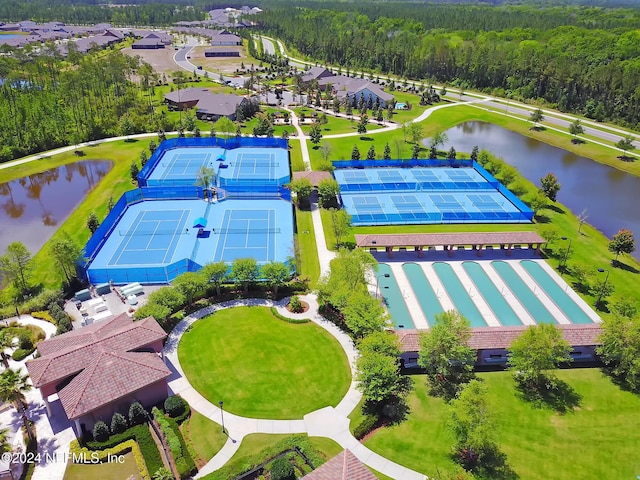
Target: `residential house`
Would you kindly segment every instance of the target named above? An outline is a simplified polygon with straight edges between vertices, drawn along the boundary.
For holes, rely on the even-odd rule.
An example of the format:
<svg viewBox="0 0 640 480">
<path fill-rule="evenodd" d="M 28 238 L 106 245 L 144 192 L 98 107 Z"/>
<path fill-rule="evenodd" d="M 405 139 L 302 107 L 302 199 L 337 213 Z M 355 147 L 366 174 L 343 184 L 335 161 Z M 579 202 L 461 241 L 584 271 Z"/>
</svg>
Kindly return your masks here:
<svg viewBox="0 0 640 480">
<path fill-rule="evenodd" d="M 223 31 L 218 33 L 211 36 L 211 46 L 242 46 L 242 40 L 239 36 L 235 35 L 223 30 Z"/>
<path fill-rule="evenodd" d="M 172 374 L 162 359 L 162 347 L 166 334 L 152 316 L 136 322 L 124 313 L 109 320 L 87 326 L 40 342 L 37 347 L 40 357 L 25 362 L 34 387 L 40 389 L 49 417 L 53 414 L 49 397 L 56 394 L 67 418 L 73 421 L 76 435 L 81 436 L 92 429 L 95 423 L 100 420 L 109 423 L 114 412 L 126 413 L 131 403 L 137 401 L 147 408 L 166 398 L 168 394 L 167 378 Z"/>
<path fill-rule="evenodd" d="M 230 94 L 217 94 L 211 93 L 207 88 L 188 88 L 183 90 L 178 90 L 165 95 L 165 100 L 170 108 L 183 110 L 189 108 L 196 108 L 196 117 L 203 120 L 216 120 L 223 116 L 235 120 L 237 107 L 249 100 L 241 96 Z"/>
<path fill-rule="evenodd" d="M 302 74 L 301 79 L 303 83 L 308 83 L 314 80 L 319 80 L 323 78 L 335 76 L 331 71 L 323 67 L 313 67 L 306 71 Z"/>
<path fill-rule="evenodd" d="M 367 103 L 370 98 L 374 104 L 378 98 L 381 107 L 386 108 L 387 104 L 393 101 L 394 96 L 386 92 L 376 84 L 364 79 L 354 78 L 341 75 L 335 75 L 333 76 L 324 76 L 318 80 L 318 85 L 321 90 L 325 90 L 329 84 L 338 98 L 343 101 L 346 96 L 357 103 L 362 96 Z"/>
<path fill-rule="evenodd" d="M 165 48 L 165 44 L 161 42 L 159 38 L 153 38 L 147 37 L 132 43 L 132 49 L 161 49 Z"/>
<path fill-rule="evenodd" d="M 378 478 L 348 449 L 343 451 L 310 473 L 304 476 L 302 480 L 338 480 L 342 479 L 355 480 L 375 480 Z"/>
</svg>

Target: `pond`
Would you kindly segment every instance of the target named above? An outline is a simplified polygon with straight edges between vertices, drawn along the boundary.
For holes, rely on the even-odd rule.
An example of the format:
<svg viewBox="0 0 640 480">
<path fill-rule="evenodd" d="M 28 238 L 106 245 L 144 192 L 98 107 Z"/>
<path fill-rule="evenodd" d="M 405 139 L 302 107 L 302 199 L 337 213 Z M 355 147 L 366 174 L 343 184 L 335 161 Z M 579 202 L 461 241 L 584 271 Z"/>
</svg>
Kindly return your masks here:
<svg viewBox="0 0 640 480">
<path fill-rule="evenodd" d="M 54 168 L 43 172 L 0 184 L 0 254 L 4 254 L 8 245 L 16 240 L 24 243 L 32 254 L 36 253 L 54 233 L 60 225 L 78 205 L 89 191 L 109 172 L 113 162 L 100 160 L 98 161 L 81 161 Z"/>
<path fill-rule="evenodd" d="M 447 150 L 453 145 L 458 151 L 471 152 L 474 145 L 490 151 L 518 169 L 523 176 L 538 186 L 541 178 L 551 171 L 557 176 L 562 186 L 557 200 L 570 208 L 574 214 L 579 214 L 586 209 L 588 214 L 587 222 L 594 226 L 610 238 L 621 228 L 627 228 L 634 232 L 636 236 L 640 235 L 640 209 L 636 203 L 640 198 L 640 178 L 586 158 L 492 124 L 483 122 L 466 122 L 446 131 L 448 138 Z M 640 259 L 640 248 L 633 254 L 635 258 Z M 612 150 L 611 154 L 614 158 L 617 154 Z"/>
</svg>

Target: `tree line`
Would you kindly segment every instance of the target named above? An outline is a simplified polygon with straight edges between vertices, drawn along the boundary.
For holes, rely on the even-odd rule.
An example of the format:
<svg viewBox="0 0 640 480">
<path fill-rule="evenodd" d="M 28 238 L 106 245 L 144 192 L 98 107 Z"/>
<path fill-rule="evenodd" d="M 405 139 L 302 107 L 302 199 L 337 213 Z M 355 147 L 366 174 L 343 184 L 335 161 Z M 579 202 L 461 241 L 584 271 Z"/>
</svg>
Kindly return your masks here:
<svg viewBox="0 0 640 480">
<path fill-rule="evenodd" d="M 535 10 L 530 7 L 503 7 L 439 5 L 426 7 L 401 3 L 350 5 L 354 12 L 346 12 L 334 4 L 322 4 L 323 9 L 271 7 L 258 16 L 262 29 L 269 34 L 279 37 L 305 55 L 335 65 L 466 87 L 471 87 L 497 95 L 523 100 L 537 100 L 566 111 L 581 113 L 598 120 L 610 120 L 634 127 L 640 122 L 640 94 L 635 79 L 640 76 L 640 34 L 637 29 L 640 24 L 639 11 L 572 8 L 560 8 Z"/>
</svg>

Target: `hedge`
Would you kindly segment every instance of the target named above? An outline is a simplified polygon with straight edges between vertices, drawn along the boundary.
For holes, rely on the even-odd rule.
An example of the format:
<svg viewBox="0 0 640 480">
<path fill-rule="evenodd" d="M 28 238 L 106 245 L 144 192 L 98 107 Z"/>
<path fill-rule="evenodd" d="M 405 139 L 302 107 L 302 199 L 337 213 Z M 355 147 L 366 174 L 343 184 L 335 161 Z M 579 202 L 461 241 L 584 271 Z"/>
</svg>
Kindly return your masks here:
<svg viewBox="0 0 640 480">
<path fill-rule="evenodd" d="M 244 473 L 249 471 L 277 456 L 284 451 L 296 448 L 302 452 L 316 469 L 326 461 L 319 450 L 315 449 L 306 436 L 302 435 L 293 435 L 285 438 L 281 441 L 274 445 L 266 448 L 257 454 L 243 457 L 204 477 L 203 480 L 228 480 L 232 478 L 236 478 Z"/>
<path fill-rule="evenodd" d="M 176 420 L 166 416 L 158 409 L 154 407 L 153 411 L 154 419 L 158 422 L 168 444 L 175 462 L 178 473 L 182 479 L 187 479 L 196 473 L 197 469 L 194 461 L 190 454 Z"/>
<path fill-rule="evenodd" d="M 147 468 L 149 472 L 155 472 L 160 468 L 164 466 L 160 453 L 152 436 L 147 425 L 145 424 L 132 427 L 120 434 L 113 435 L 107 440 L 103 442 L 87 442 L 86 447 L 90 450 L 100 450 L 112 448 L 119 444 L 129 440 L 135 440 L 139 446 L 141 454 L 144 459 Z"/>
<path fill-rule="evenodd" d="M 94 451 L 85 447 L 81 447 L 77 439 L 70 442 L 70 454 L 78 456 L 82 455 L 87 458 L 94 458 L 90 455 L 97 453 L 99 461 L 102 462 L 110 455 L 120 455 L 132 452 L 134 458 L 141 478 L 144 480 L 150 480 L 150 476 L 140 449 L 137 443 L 132 439 L 121 443 L 111 448 L 99 451 Z"/>
<path fill-rule="evenodd" d="M 35 348 L 29 349 L 23 349 L 19 348 L 14 351 L 12 355 L 12 359 L 15 361 L 20 361 L 22 360 L 31 354 L 35 351 Z"/>
<path fill-rule="evenodd" d="M 46 321 L 53 324 L 54 325 L 56 325 L 56 322 L 50 314 L 49 311 L 33 311 L 35 312 L 31 312 L 31 316 L 37 319 L 45 320 Z"/>
<path fill-rule="evenodd" d="M 373 415 L 365 415 L 361 420 L 359 424 L 354 427 L 353 433 L 354 437 L 359 440 L 361 439 L 378 426 L 380 420 L 377 416 Z"/>
<path fill-rule="evenodd" d="M 270 307 L 271 312 L 273 316 L 283 321 L 294 324 L 301 324 L 308 323 L 311 321 L 308 319 L 297 319 L 289 318 L 284 316 L 279 313 L 276 307 Z"/>
</svg>

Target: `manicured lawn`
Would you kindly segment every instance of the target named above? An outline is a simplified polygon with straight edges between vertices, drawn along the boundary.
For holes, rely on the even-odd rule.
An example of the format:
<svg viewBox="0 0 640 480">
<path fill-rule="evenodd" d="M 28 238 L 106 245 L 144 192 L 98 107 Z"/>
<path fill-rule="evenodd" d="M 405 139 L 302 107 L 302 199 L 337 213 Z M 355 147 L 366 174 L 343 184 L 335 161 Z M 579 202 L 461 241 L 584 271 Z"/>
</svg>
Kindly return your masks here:
<svg viewBox="0 0 640 480">
<path fill-rule="evenodd" d="M 558 376 L 569 384 L 582 398 L 580 406 L 568 414 L 560 415 L 551 410 L 535 407 L 517 397 L 510 372 L 480 373 L 480 377 L 486 382 L 493 409 L 497 417 L 497 430 L 500 447 L 506 454 L 510 464 L 522 480 L 565 480 L 569 478 L 610 479 L 634 478 L 640 471 L 640 460 L 637 455 L 637 447 L 640 443 L 640 431 L 637 413 L 640 406 L 640 398 L 628 392 L 622 391 L 597 369 L 574 369 L 558 371 Z M 407 420 L 399 425 L 379 430 L 364 443 L 369 448 L 399 463 L 429 475 L 453 470 L 454 464 L 448 455 L 454 439 L 446 426 L 448 408 L 443 401 L 427 396 L 423 376 L 414 376 L 414 391 L 409 398 L 410 412 Z"/>
<path fill-rule="evenodd" d="M 79 464 L 69 463 L 65 471 L 64 480 L 108 479 L 128 479 L 132 478 L 139 480 L 140 476 L 132 453 L 124 454 L 125 461 L 121 464 L 116 462 L 97 464 Z"/>
<path fill-rule="evenodd" d="M 311 286 L 315 285 L 320 275 L 320 266 L 317 252 L 316 237 L 311 212 L 307 210 L 296 209 L 295 213 L 296 217 L 296 224 L 297 266 L 299 275 L 309 278 Z"/>
<path fill-rule="evenodd" d="M 185 439 L 189 438 L 195 450 L 203 461 L 209 461 L 223 446 L 227 440 L 227 435 L 222 432 L 221 426 L 196 411 L 192 409 L 189 420 L 183 424 L 182 429 Z"/>
<path fill-rule="evenodd" d="M 333 116 L 331 113 L 327 113 L 327 124 L 321 126 L 322 136 L 329 135 L 347 133 L 357 132 L 357 126 L 358 122 L 356 119 L 352 120 L 345 118 Z M 293 109 L 299 117 L 303 111 L 307 119 L 312 118 L 314 113 L 317 113 L 318 117 L 324 112 L 307 107 L 299 107 Z M 368 130 L 372 132 L 381 127 L 371 118 L 369 118 Z M 308 135 L 310 132 L 312 125 L 311 123 L 306 123 L 301 126 L 304 133 Z M 341 113 L 344 113 L 344 108 L 341 106 Z M 357 115 L 357 111 L 352 112 Z"/>
<path fill-rule="evenodd" d="M 304 324 L 291 324 L 274 318 L 266 307 L 241 307 L 220 311 L 195 323 L 181 340 L 178 351 L 181 364 L 192 385 L 206 398 L 215 404 L 222 400 L 226 410 L 242 416 L 277 419 L 295 419 L 315 410 L 329 405 L 336 406 L 348 389 L 351 377 L 346 357 L 338 342 L 324 330 L 312 323 Z"/>
<path fill-rule="evenodd" d="M 291 169 L 293 172 L 306 170 L 302 155 L 300 144 L 299 140 L 293 137 L 289 139 L 289 149 L 290 155 Z"/>
</svg>

